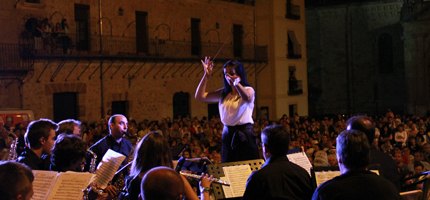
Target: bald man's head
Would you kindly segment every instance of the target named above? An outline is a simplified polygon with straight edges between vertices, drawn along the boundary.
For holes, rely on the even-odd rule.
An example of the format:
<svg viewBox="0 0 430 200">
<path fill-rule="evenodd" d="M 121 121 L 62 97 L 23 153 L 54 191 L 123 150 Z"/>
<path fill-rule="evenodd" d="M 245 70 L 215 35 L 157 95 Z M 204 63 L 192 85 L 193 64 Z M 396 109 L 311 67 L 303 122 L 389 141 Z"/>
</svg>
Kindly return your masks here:
<svg viewBox="0 0 430 200">
<path fill-rule="evenodd" d="M 150 170 L 146 173 L 142 180 L 141 187 L 141 196 L 143 200 L 170 200 L 181 199 L 184 193 L 184 183 L 182 179 L 179 174 L 172 169 L 167 167 L 157 167 Z"/>
<path fill-rule="evenodd" d="M 347 127 L 347 130 L 358 130 L 364 132 L 370 144 L 372 144 L 375 136 L 375 126 L 372 124 L 371 119 L 365 116 L 361 115 L 362 116 L 355 116 L 348 119 L 346 123 Z"/>
</svg>

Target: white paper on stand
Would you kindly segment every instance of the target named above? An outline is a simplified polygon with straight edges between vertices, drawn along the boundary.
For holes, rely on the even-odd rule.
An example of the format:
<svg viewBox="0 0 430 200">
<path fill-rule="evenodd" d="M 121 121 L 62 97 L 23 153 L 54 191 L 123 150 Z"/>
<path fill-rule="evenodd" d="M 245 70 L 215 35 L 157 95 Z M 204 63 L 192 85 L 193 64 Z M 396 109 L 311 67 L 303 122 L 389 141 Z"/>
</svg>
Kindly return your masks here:
<svg viewBox="0 0 430 200">
<path fill-rule="evenodd" d="M 82 190 L 88 186 L 95 175 L 87 172 L 65 172 L 59 173 L 51 171 L 47 171 L 33 170 L 33 174 L 36 176 L 33 182 L 33 186 L 34 194 L 32 198 L 34 200 L 54 200 L 58 199 L 71 200 L 78 200 L 82 199 L 83 194 Z"/>
<path fill-rule="evenodd" d="M 249 177 L 252 172 L 250 166 L 248 165 L 242 165 L 238 166 L 231 166 L 223 167 L 224 175 L 226 176 L 222 178 L 230 182 L 230 187 L 227 187 L 223 186 L 223 187 L 225 198 L 240 197 L 242 197 L 244 193 L 246 188 L 246 184 Z"/>
<path fill-rule="evenodd" d="M 289 161 L 298 165 L 307 171 L 310 176 L 312 176 L 311 173 L 312 164 L 310 163 L 309 159 L 305 153 L 301 152 L 298 153 L 288 154 L 287 157 L 289 160 Z"/>
<path fill-rule="evenodd" d="M 110 149 L 105 153 L 105 154 L 102 159 L 98 166 L 95 175 L 96 173 L 96 180 L 94 181 L 99 187 L 103 189 L 107 187 L 108 183 L 112 180 L 116 172 L 119 168 L 121 164 L 124 160 L 127 157 Z"/>
</svg>

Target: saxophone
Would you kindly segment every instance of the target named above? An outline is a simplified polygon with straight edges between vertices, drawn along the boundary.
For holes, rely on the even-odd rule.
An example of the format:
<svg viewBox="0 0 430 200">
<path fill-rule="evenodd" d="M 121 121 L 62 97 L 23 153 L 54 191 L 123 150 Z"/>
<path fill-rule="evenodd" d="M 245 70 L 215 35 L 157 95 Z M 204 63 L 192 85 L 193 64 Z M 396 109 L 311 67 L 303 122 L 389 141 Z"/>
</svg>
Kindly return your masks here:
<svg viewBox="0 0 430 200">
<path fill-rule="evenodd" d="M 9 153 L 7 159 L 9 161 L 15 161 L 17 158 L 17 150 L 16 152 L 18 142 L 18 138 L 14 133 L 10 132 L 8 133 L 14 137 L 14 138 L 11 144 Z M 6 131 L 5 129 L 4 131 Z"/>
<path fill-rule="evenodd" d="M 89 150 L 86 151 L 92 155 L 89 172 L 91 173 L 95 173 L 96 169 L 96 164 L 97 156 L 93 151 Z"/>
<path fill-rule="evenodd" d="M 95 183 L 90 183 L 85 190 L 83 190 L 84 195 L 83 196 L 83 200 L 89 200 L 89 196 L 88 195 L 90 191 L 92 191 L 98 194 L 100 194 L 104 191 L 100 190 L 97 190 L 95 185 L 93 184 Z M 93 174 L 95 173 L 96 169 L 96 164 L 97 156 L 93 151 L 89 150 L 87 150 L 88 153 L 92 155 L 91 161 L 90 163 L 89 172 Z"/>
</svg>

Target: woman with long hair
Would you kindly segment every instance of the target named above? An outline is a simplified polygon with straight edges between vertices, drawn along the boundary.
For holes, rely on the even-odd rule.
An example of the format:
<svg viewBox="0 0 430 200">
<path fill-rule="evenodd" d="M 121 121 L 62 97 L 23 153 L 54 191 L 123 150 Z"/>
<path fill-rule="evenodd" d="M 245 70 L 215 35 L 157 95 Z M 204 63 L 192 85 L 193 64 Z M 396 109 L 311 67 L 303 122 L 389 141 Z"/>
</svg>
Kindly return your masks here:
<svg viewBox="0 0 430 200">
<path fill-rule="evenodd" d="M 140 187 L 141 181 L 146 172 L 151 169 L 155 167 L 162 166 L 173 168 L 173 164 L 169 146 L 162 135 L 155 131 L 144 136 L 135 147 L 134 156 L 131 167 L 129 179 L 125 182 L 128 190 L 130 200 L 137 200 L 140 193 Z M 199 199 L 193 190 L 186 178 L 181 175 L 184 182 L 184 194 L 187 199 L 195 200 Z M 200 188 L 205 188 L 206 191 L 210 186 L 213 181 L 213 177 L 203 174 L 200 183 Z M 206 200 L 210 199 L 209 192 L 202 192 L 202 199 Z"/>
<path fill-rule="evenodd" d="M 207 102 L 218 102 L 221 121 L 224 125 L 224 128 L 222 134 L 222 162 L 231 162 L 244 160 L 259 159 L 258 147 L 256 141 L 256 136 L 252 124 L 254 123 L 252 116 L 254 107 L 255 93 L 254 89 L 249 84 L 246 77 L 245 69 L 242 63 L 235 60 L 230 60 L 225 63 L 223 67 L 223 74 L 224 72 L 223 83 L 224 87 L 211 92 L 206 92 L 206 86 L 211 75 L 213 67 L 213 63 L 210 59 L 210 57 L 205 57 L 205 61 L 201 61 L 204 68 L 204 74 L 201 81 L 196 89 L 195 98 L 200 101 Z"/>
</svg>

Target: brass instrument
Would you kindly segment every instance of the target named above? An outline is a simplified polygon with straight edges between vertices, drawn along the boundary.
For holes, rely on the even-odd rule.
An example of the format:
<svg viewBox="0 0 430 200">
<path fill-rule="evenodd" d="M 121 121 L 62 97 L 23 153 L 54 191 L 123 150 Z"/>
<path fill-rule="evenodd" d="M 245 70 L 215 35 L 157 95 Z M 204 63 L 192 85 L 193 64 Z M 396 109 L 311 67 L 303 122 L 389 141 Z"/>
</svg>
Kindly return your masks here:
<svg viewBox="0 0 430 200">
<path fill-rule="evenodd" d="M 96 169 L 96 164 L 97 156 L 93 151 L 89 150 L 86 151 L 92 155 L 90 166 L 89 169 L 90 174 L 91 173 L 95 173 Z"/>
<path fill-rule="evenodd" d="M 85 190 L 83 190 L 84 193 L 83 200 L 87 200 L 89 199 L 88 194 L 91 190 L 92 191 L 98 194 L 102 194 L 104 192 L 101 190 L 97 190 L 96 185 L 95 187 L 94 183 L 90 183 Z M 92 155 L 91 161 L 90 165 L 89 170 L 90 173 L 94 174 L 96 170 L 96 164 L 97 156 L 93 151 L 89 150 L 87 150 L 88 153 Z"/>
<path fill-rule="evenodd" d="M 11 144 L 9 152 L 7 159 L 9 161 L 15 161 L 17 158 L 17 153 L 16 149 L 17 151 L 18 138 L 14 133 L 10 132 L 8 133 L 14 137 L 14 138 Z M 4 131 L 6 131 L 5 129 Z"/>
<path fill-rule="evenodd" d="M 180 172 L 180 174 L 186 177 L 187 177 L 199 180 L 201 179 L 201 176 L 199 175 L 188 173 Z M 230 183 L 226 182 L 228 181 L 217 179 L 218 178 L 214 178 L 215 181 L 212 183 L 216 183 L 227 186 L 230 186 Z"/>
</svg>

